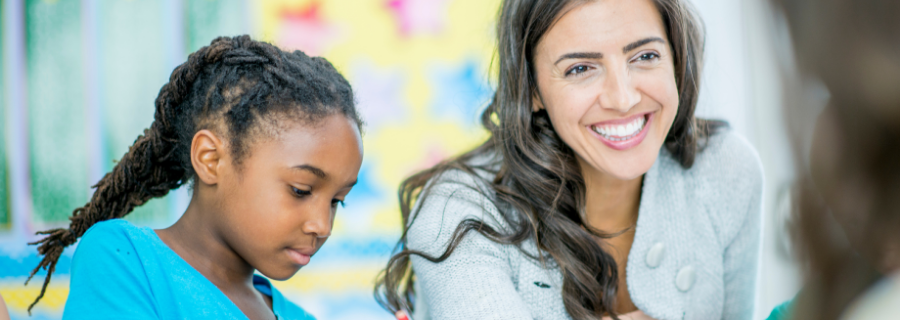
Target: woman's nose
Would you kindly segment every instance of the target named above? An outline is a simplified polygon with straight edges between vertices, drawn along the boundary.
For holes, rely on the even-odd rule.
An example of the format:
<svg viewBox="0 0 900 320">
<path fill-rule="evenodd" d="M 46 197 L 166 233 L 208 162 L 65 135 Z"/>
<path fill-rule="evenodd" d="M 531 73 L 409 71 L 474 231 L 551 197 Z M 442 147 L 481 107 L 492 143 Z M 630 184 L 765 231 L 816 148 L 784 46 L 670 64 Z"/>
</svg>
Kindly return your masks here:
<svg viewBox="0 0 900 320">
<path fill-rule="evenodd" d="M 602 108 L 614 110 L 624 113 L 628 111 L 641 101 L 641 96 L 637 89 L 633 84 L 626 68 L 609 68 L 603 82 L 599 97 L 599 103 Z"/>
</svg>

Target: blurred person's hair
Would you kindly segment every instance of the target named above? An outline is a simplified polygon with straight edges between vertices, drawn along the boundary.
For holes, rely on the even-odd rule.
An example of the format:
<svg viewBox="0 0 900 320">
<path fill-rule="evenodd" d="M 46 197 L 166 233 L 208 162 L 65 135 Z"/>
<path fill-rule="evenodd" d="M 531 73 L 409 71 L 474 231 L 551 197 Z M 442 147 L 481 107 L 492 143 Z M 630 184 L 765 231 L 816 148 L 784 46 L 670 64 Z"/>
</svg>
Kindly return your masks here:
<svg viewBox="0 0 900 320">
<path fill-rule="evenodd" d="M 528 240 L 534 241 L 540 251 L 537 255 L 522 251 L 533 259 L 541 261 L 550 256 L 563 275 L 562 297 L 567 311 L 574 319 L 598 319 L 605 313 L 613 314 L 618 281 L 618 270 L 614 259 L 596 240 L 622 233 L 607 233 L 590 227 L 584 222 L 585 185 L 575 154 L 556 133 L 545 109 L 533 113 L 533 101 L 540 98 L 534 71 L 533 60 L 537 44 L 563 14 L 589 0 L 508 0 L 502 3 L 497 27 L 499 76 L 495 95 L 481 117 L 482 125 L 491 133 L 488 141 L 473 150 L 409 177 L 400 186 L 399 195 L 404 231 L 395 253 L 376 284 L 375 295 L 380 304 L 393 312 L 403 309 L 412 310 L 414 273 L 410 264 L 410 256 L 415 255 L 435 263 L 446 260 L 470 230 L 476 232 L 495 242 L 521 247 Z M 674 59 L 675 79 L 679 97 L 677 114 L 664 145 L 683 167 L 690 168 L 703 140 L 726 123 L 694 118 L 699 93 L 704 39 L 702 22 L 685 0 L 653 0 L 662 18 Z M 424 200 L 429 194 L 429 183 L 448 170 L 462 170 L 490 189 L 485 195 L 500 212 L 510 230 L 497 230 L 479 220 L 466 219 L 457 227 L 445 252 L 437 257 L 406 248 L 406 233 L 416 217 L 415 202 Z M 491 179 L 481 179 L 476 171 L 489 172 Z M 465 185 L 482 194 L 482 189 Z M 486 163 L 472 159 L 489 159 Z"/>
<path fill-rule="evenodd" d="M 46 237 L 32 244 L 38 244 L 38 253 L 44 256 L 26 280 L 26 285 L 42 267 L 47 271 L 40 293 L 29 307 L 29 312 L 43 297 L 60 256 L 65 248 L 73 244 L 96 223 L 125 216 L 151 199 L 164 196 L 169 192 L 193 181 L 196 177 L 191 161 L 190 149 L 194 135 L 200 130 L 209 129 L 228 141 L 233 161 L 239 166 L 250 151 L 250 145 L 259 139 L 277 134 L 288 120 L 312 123 L 332 114 L 342 114 L 362 126 L 350 84 L 325 58 L 308 56 L 300 51 L 286 52 L 271 44 L 253 40 L 247 35 L 232 37 L 220 37 L 188 56 L 187 60 L 172 72 L 168 82 L 162 86 L 156 99 L 154 120 L 110 171 L 93 187 L 95 191 L 89 202 L 73 211 L 68 228 L 59 228 L 38 232 Z"/>
<path fill-rule="evenodd" d="M 897 272 L 900 265 L 900 163 L 900 0 L 772 0 L 776 12 L 782 14 L 793 43 L 796 73 L 786 73 L 785 110 L 793 142 L 798 175 L 795 191 L 793 230 L 801 264 L 804 269 L 806 286 L 796 299 L 793 309 L 795 319 L 837 319 L 853 300 L 884 273 Z M 828 101 L 818 119 L 811 145 L 803 137 L 810 127 L 817 103 L 806 88 L 817 85 L 827 89 Z"/>
</svg>

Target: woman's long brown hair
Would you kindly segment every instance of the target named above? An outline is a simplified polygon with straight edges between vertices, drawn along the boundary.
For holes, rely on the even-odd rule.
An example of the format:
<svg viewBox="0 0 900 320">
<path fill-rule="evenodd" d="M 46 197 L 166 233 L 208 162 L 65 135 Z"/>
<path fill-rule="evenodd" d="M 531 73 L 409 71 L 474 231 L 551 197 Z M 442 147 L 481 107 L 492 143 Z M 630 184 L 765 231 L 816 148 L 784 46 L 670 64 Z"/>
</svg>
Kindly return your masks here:
<svg viewBox="0 0 900 320">
<path fill-rule="evenodd" d="M 538 92 L 532 63 L 536 44 L 565 11 L 589 1 L 583 0 L 507 0 L 503 2 L 497 27 L 499 75 L 496 93 L 481 117 L 482 124 L 492 135 L 484 144 L 454 159 L 448 160 L 408 178 L 400 185 L 399 196 L 404 230 L 395 252 L 375 287 L 376 299 L 387 309 L 393 312 L 403 309 L 412 310 L 414 273 L 410 264 L 410 256 L 415 255 L 433 262 L 440 262 L 448 258 L 466 234 L 472 230 L 497 243 L 521 246 L 525 240 L 534 239 L 541 253 L 537 256 L 521 251 L 534 259 L 551 258 L 563 274 L 563 299 L 568 313 L 575 319 L 599 319 L 605 312 L 615 316 L 614 309 L 618 278 L 616 262 L 596 241 L 611 235 L 586 226 L 582 215 L 585 202 L 585 184 L 573 151 L 556 135 L 546 111 L 532 112 L 533 100 Z M 406 247 L 406 233 L 418 213 L 413 211 L 416 201 L 425 201 L 429 194 L 427 183 L 447 170 L 461 170 L 477 178 L 476 169 L 492 173 L 493 179 L 479 179 L 492 190 L 486 195 L 499 208 L 510 208 L 499 211 L 513 232 L 501 232 L 479 220 L 467 219 L 457 227 L 445 252 L 437 258 Z M 699 92 L 703 47 L 702 25 L 684 0 L 656 0 L 674 56 L 675 78 L 679 95 L 678 112 L 664 145 L 684 168 L 691 168 L 701 141 L 725 123 L 696 119 L 694 114 Z M 484 165 L 472 165 L 471 159 L 490 156 L 494 160 Z"/>
</svg>

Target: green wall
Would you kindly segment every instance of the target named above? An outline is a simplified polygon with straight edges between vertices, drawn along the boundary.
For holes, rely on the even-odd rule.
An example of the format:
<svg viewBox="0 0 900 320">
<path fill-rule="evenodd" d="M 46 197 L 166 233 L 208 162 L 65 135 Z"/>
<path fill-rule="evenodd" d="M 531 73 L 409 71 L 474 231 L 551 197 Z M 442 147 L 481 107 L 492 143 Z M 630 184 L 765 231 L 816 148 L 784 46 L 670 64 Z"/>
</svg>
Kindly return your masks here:
<svg viewBox="0 0 900 320">
<path fill-rule="evenodd" d="M 84 205 L 88 201 L 89 191 L 87 150 L 86 117 L 84 108 L 81 29 L 80 2 L 75 0 L 57 1 L 25 0 L 25 13 L 27 69 L 28 133 L 30 149 L 30 165 L 33 201 L 33 221 L 40 223 L 64 224 L 74 208 Z"/>
<path fill-rule="evenodd" d="M 99 102 L 102 119 L 103 148 L 101 157 L 103 173 L 112 170 L 115 161 L 119 160 L 128 150 L 138 136 L 152 123 L 155 111 L 154 102 L 160 88 L 168 78 L 172 69 L 166 65 L 164 50 L 167 44 L 164 38 L 162 25 L 164 20 L 162 3 L 157 0 L 134 0 L 128 1 L 108 0 L 99 5 L 97 39 L 103 39 L 98 45 L 99 74 L 100 92 Z M 168 216 L 168 198 L 151 200 L 128 215 L 127 219 L 133 222 L 151 222 L 165 220 Z"/>
<path fill-rule="evenodd" d="M 8 89 L 6 85 L 5 54 L 5 34 L 0 29 L 0 230 L 5 230 L 9 228 L 11 215 L 10 196 L 11 187 L 8 172 L 8 168 L 6 144 L 9 129 L 6 123 L 6 116 L 8 112 Z M 4 7 L 2 1 L 0 1 L 0 25 L 5 27 L 4 22 Z"/>
<path fill-rule="evenodd" d="M 192 52 L 204 46 L 209 45 L 212 40 L 219 36 L 233 36 L 248 33 L 243 24 L 246 19 L 247 14 L 244 1 L 238 0 L 220 0 L 216 1 L 208 0 L 186 0 L 186 4 L 187 52 Z"/>
</svg>

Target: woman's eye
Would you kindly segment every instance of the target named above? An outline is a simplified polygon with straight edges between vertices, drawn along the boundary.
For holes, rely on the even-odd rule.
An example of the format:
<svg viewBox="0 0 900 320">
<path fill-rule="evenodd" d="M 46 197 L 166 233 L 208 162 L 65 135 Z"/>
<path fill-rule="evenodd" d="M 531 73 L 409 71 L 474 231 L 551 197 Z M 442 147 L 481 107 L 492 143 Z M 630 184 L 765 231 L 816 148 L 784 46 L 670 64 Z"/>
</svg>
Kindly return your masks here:
<svg viewBox="0 0 900 320">
<path fill-rule="evenodd" d="M 579 75 L 589 70 L 589 67 L 584 65 L 578 65 L 574 67 L 573 67 L 566 72 L 566 76 L 575 75 Z"/>
<path fill-rule="evenodd" d="M 336 199 L 332 199 L 331 204 L 331 206 L 335 208 L 340 204 L 341 207 L 344 207 L 345 205 L 344 201 L 342 200 Z"/>
<path fill-rule="evenodd" d="M 303 197 L 311 194 L 311 191 L 303 190 L 299 189 L 295 187 L 291 187 L 291 190 L 295 196 L 299 197 Z"/>
<path fill-rule="evenodd" d="M 659 57 L 659 55 L 655 53 L 646 53 L 642 54 L 635 60 L 640 61 L 648 61 L 656 59 L 660 58 Z"/>
</svg>

